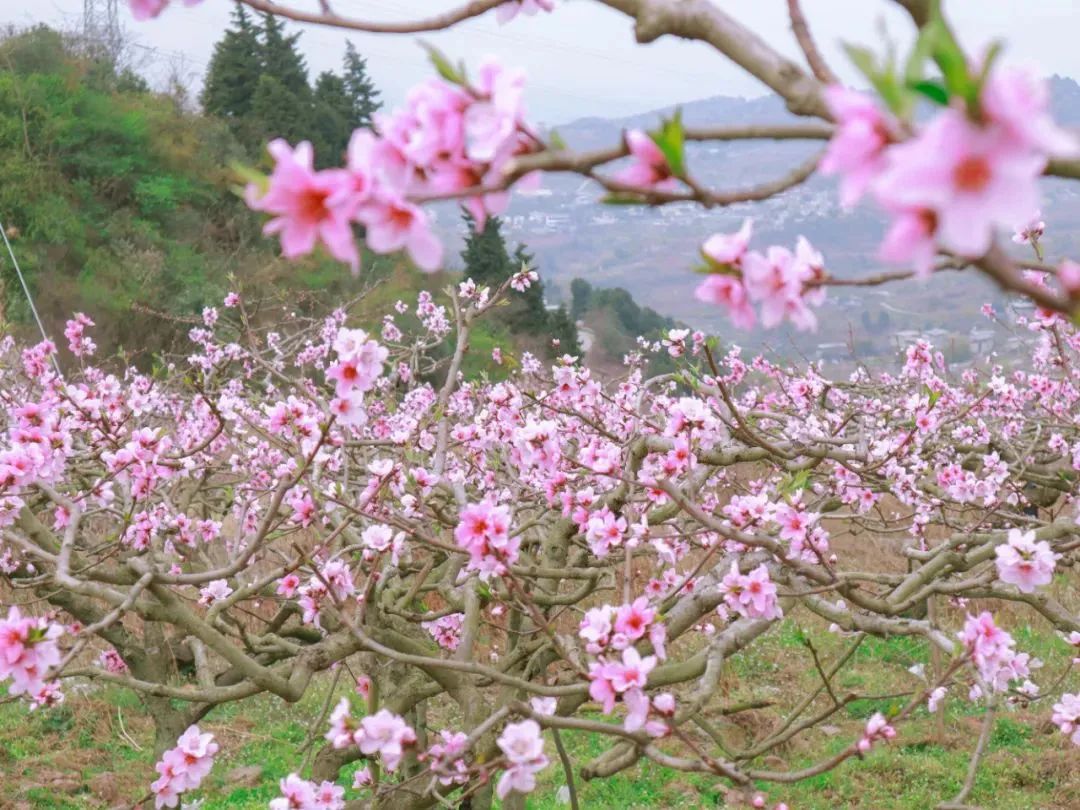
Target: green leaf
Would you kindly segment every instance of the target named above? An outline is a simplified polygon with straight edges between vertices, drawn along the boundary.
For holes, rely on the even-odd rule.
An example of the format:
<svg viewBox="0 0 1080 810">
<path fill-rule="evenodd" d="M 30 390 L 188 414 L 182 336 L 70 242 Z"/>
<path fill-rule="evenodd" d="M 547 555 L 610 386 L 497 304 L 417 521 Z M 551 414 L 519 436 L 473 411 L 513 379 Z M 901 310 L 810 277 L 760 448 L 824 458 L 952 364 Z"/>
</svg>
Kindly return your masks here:
<svg viewBox="0 0 1080 810">
<path fill-rule="evenodd" d="M 925 38 L 930 55 L 941 71 L 944 85 L 950 94 L 965 99 L 970 105 L 977 102 L 977 84 L 970 75 L 967 59 L 954 34 L 941 12 L 940 3 L 932 3 L 929 20 L 923 28 L 920 39 Z"/>
<path fill-rule="evenodd" d="M 686 172 L 685 159 L 685 139 L 681 116 L 681 110 L 677 110 L 672 118 L 664 120 L 660 129 L 648 134 L 664 155 L 671 173 L 676 177 L 684 177 Z"/>
<path fill-rule="evenodd" d="M 895 68 L 891 62 L 879 66 L 877 58 L 871 49 L 860 46 L 844 43 L 843 47 L 854 65 L 868 80 L 890 110 L 899 116 L 904 116 L 909 106 L 909 95 L 896 73 Z"/>
<path fill-rule="evenodd" d="M 855 66 L 872 84 L 876 83 L 876 78 L 878 74 L 875 54 L 869 49 L 865 47 L 847 43 L 843 43 L 843 47 L 849 58 Z"/>
<path fill-rule="evenodd" d="M 267 192 L 269 185 L 269 179 L 265 174 L 250 166 L 238 161 L 234 161 L 229 164 L 229 167 L 245 185 L 233 188 L 240 196 L 243 196 L 247 185 L 254 185 L 257 189 L 260 196 Z"/>
<path fill-rule="evenodd" d="M 642 205 L 647 203 L 643 196 L 632 192 L 612 192 L 601 198 L 600 202 L 609 205 Z"/>
<path fill-rule="evenodd" d="M 455 67 L 443 53 L 433 46 L 427 43 L 421 43 L 421 46 L 427 51 L 429 59 L 440 76 L 450 82 L 459 85 L 464 84 L 466 80 L 464 66 Z"/>
<path fill-rule="evenodd" d="M 1004 47 L 1001 41 L 996 40 L 992 42 L 986 53 L 980 72 L 975 81 L 974 95 L 976 102 L 981 95 L 982 89 L 984 87 L 992 67 L 1000 55 Z"/>
<path fill-rule="evenodd" d="M 932 37 L 924 27 L 920 30 L 907 61 L 905 68 L 905 81 L 909 86 L 920 81 L 925 78 L 925 64 L 932 59 Z"/>
<path fill-rule="evenodd" d="M 909 89 L 927 98 L 931 101 L 942 106 L 948 106 L 950 97 L 948 91 L 940 81 L 934 80 L 922 80 L 907 84 Z"/>
<path fill-rule="evenodd" d="M 556 150 L 563 150 L 567 149 L 567 144 L 557 130 L 552 129 L 548 134 L 549 142 L 549 147 Z"/>
<path fill-rule="evenodd" d="M 787 478 L 781 487 L 781 494 L 788 495 L 806 489 L 809 484 L 810 472 L 804 469 Z"/>
</svg>

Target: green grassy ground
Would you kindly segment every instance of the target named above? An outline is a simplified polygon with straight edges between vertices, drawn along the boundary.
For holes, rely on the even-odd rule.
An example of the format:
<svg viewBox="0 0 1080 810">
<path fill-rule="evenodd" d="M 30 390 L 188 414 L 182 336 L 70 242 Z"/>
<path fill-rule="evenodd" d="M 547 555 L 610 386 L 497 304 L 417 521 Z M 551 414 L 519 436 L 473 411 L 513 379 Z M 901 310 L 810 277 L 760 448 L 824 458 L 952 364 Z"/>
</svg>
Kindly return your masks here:
<svg viewBox="0 0 1080 810">
<path fill-rule="evenodd" d="M 71 694 L 65 705 L 51 711 L 28 713 L 22 705 L 10 703 L 0 706 L 0 808 L 43 810 L 126 806 L 143 794 L 153 777 L 152 730 L 135 697 L 121 690 L 107 689 L 89 695 Z M 979 731 L 979 718 L 962 699 L 948 701 L 942 724 L 922 710 L 902 727 L 892 744 L 874 750 L 864 761 L 849 761 L 834 771 L 792 786 L 771 787 L 770 800 L 787 802 L 793 810 L 833 810 L 837 808 L 872 808 L 876 810 L 923 810 L 955 795 L 964 777 L 969 752 Z M 277 781 L 298 766 L 302 744 L 326 697 L 329 679 L 297 706 L 288 707 L 272 697 L 220 709 L 201 724 L 218 735 L 223 748 L 211 776 L 196 796 L 205 798 L 204 810 L 262 808 L 277 794 Z M 1044 700 L 1027 710 L 1001 714 L 970 800 L 972 805 L 999 810 L 1075 810 L 1080 807 L 1080 754 L 1057 730 L 1042 731 L 1039 720 L 1049 716 L 1049 706 Z M 772 699 L 784 704 L 817 678 L 793 621 L 788 619 L 750 654 L 729 663 L 716 698 L 717 706 L 752 699 Z M 709 776 L 683 774 L 646 763 L 606 781 L 578 783 L 583 808 L 689 808 L 726 806 L 724 784 Z M 887 640 L 866 639 L 837 687 L 873 695 L 906 691 L 918 683 L 906 669 L 916 663 L 929 664 L 926 645 L 907 637 Z M 870 714 L 897 702 L 898 698 L 853 702 L 831 720 L 826 734 L 816 729 L 793 741 L 764 763 L 780 770 L 805 766 L 846 746 L 857 735 Z M 748 740 L 769 729 L 775 713 L 747 712 L 726 719 L 717 715 L 714 723 L 737 740 Z M 552 763 L 528 803 L 530 810 L 565 808 L 557 794 L 566 781 L 551 745 Z M 1017 630 L 1018 646 L 1057 664 L 1064 654 L 1064 644 L 1051 634 Z M 563 739 L 578 767 L 603 751 L 608 743 L 596 736 L 563 731 Z M 254 764 L 263 767 L 262 777 L 256 786 L 236 786 L 225 779 L 231 768 Z M 845 641 L 815 632 L 815 642 L 826 660 L 838 653 Z"/>
</svg>

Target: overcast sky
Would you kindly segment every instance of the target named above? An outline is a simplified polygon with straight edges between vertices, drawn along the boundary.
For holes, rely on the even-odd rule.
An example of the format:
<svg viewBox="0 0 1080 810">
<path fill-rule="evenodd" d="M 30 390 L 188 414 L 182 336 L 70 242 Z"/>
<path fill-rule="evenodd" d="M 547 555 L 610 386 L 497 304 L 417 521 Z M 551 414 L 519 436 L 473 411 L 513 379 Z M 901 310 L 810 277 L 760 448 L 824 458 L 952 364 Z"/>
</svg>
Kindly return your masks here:
<svg viewBox="0 0 1080 810">
<path fill-rule="evenodd" d="M 529 71 L 528 107 L 532 120 L 553 125 L 586 115 L 614 117 L 714 95 L 757 96 L 764 88 L 704 45 L 667 39 L 644 47 L 635 44 L 630 20 L 590 0 L 563 0 L 554 13 L 497 25 L 492 14 L 427 38 L 451 57 L 473 63 L 489 53 Z M 1077 0 L 952 0 L 946 7 L 965 46 L 976 47 L 1001 36 L 1008 42 L 1007 59 L 1032 65 L 1044 72 L 1080 77 L 1080 49 L 1076 45 L 1080 16 Z M 140 70 L 158 80 L 175 68 L 197 87 L 217 41 L 228 24 L 230 0 L 206 0 L 196 8 L 185 8 L 179 0 L 157 20 L 138 24 L 130 16 L 126 0 L 119 0 L 121 21 L 141 48 L 135 51 L 146 58 Z M 813 31 L 831 64 L 850 80 L 854 80 L 838 47 L 841 39 L 882 49 L 885 34 L 906 46 L 911 36 L 911 23 L 886 0 L 803 0 Z M 408 87 L 432 73 L 415 36 L 349 34 L 355 45 L 368 57 L 370 70 L 389 104 L 397 104 Z M 785 0 L 715 0 L 721 7 L 793 57 L 798 53 L 788 28 Z M 81 24 L 83 0 L 0 0 L 0 22 L 24 25 L 40 22 L 74 30 Z M 338 13 L 369 19 L 415 19 L 458 4 L 459 0 L 333 0 Z M 344 48 L 345 32 L 304 25 L 300 43 L 312 74 L 339 67 Z M 295 7 L 317 8 L 317 0 L 290 0 Z"/>
</svg>

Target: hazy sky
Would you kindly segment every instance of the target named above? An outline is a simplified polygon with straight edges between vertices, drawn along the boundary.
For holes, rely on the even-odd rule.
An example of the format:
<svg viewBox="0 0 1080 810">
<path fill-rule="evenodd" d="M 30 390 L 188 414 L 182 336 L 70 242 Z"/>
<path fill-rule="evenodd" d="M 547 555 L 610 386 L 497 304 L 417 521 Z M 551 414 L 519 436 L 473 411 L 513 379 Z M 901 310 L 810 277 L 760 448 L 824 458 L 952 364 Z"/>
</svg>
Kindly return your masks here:
<svg viewBox="0 0 1080 810">
<path fill-rule="evenodd" d="M 703 44 L 665 40 L 643 47 L 635 44 L 630 20 L 589 0 L 564 0 L 553 14 L 515 20 L 501 27 L 491 15 L 426 38 L 453 58 L 473 62 L 490 53 L 528 70 L 528 105 L 531 118 L 540 123 L 554 124 L 585 115 L 618 116 L 713 95 L 761 95 L 763 87 Z M 1080 77 L 1080 49 L 1075 46 L 1080 10 L 1077 0 L 952 0 L 946 7 L 965 45 L 974 47 L 1003 36 L 1009 44 L 1006 58 L 1038 67 L 1043 72 Z M 124 0 L 120 0 L 122 22 L 142 47 L 135 52 L 146 57 L 139 69 L 157 79 L 176 68 L 193 85 L 199 84 L 214 45 L 227 25 L 232 3 L 227 0 L 205 0 L 201 6 L 186 9 L 178 0 L 157 21 L 135 23 Z M 817 38 L 831 64 L 847 78 L 853 78 L 839 49 L 840 38 L 882 48 L 884 32 L 905 46 L 911 37 L 911 23 L 886 0 L 804 0 L 804 8 Z M 432 73 L 415 37 L 350 33 L 353 43 L 368 57 L 370 70 L 389 104 L 396 104 L 408 87 Z M 716 0 L 717 4 L 793 57 L 798 54 L 788 27 L 785 0 Z M 0 0 L 0 22 L 22 25 L 41 22 L 74 30 L 81 24 L 83 0 Z M 369 19 L 413 19 L 459 4 L 453 0 L 333 0 L 338 13 Z M 313 75 L 322 70 L 339 68 L 345 32 L 304 25 L 301 45 Z M 290 0 L 295 7 L 317 8 L 316 0 Z"/>
</svg>

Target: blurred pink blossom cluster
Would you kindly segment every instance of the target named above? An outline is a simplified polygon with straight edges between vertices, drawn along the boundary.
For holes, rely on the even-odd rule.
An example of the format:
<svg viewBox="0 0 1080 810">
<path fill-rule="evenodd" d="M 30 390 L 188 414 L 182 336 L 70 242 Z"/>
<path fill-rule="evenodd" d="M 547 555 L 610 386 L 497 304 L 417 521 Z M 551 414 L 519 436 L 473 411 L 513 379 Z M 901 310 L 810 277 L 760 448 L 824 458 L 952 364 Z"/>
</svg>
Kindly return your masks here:
<svg viewBox="0 0 1080 810">
<path fill-rule="evenodd" d="M 64 633 L 62 626 L 43 617 L 23 616 L 17 606 L 10 606 L 6 619 L 0 620 L 0 683 L 11 678 L 7 690 L 10 695 L 24 694 L 39 704 L 50 704 L 62 700 L 57 683 L 44 681 L 49 669 L 60 663 L 61 657 L 56 639 Z"/>
<path fill-rule="evenodd" d="M 533 720 L 527 719 L 521 722 L 507 724 L 496 741 L 506 758 L 509 765 L 500 778 L 496 788 L 497 795 L 503 799 L 511 792 L 529 793 L 536 788 L 535 774 L 548 765 L 549 761 L 544 752 L 540 726 Z"/>
<path fill-rule="evenodd" d="M 540 141 L 525 127 L 523 101 L 524 73 L 488 59 L 481 63 L 474 81 L 433 78 L 411 89 L 403 109 L 376 117 L 376 131 L 357 129 L 350 140 L 345 167 L 315 171 L 313 149 L 307 141 L 293 148 L 280 139 L 268 145 L 275 164 L 265 189 L 251 183 L 246 194 L 251 207 L 271 215 L 264 232 L 279 235 L 285 257 L 305 255 L 321 242 L 333 256 L 358 268 L 360 259 L 352 225 L 363 225 L 366 245 L 377 254 L 406 250 L 415 264 L 426 272 L 438 269 L 442 262 L 442 246 L 431 230 L 429 217 L 416 201 L 451 196 L 477 189 L 475 194 L 465 196 L 464 204 L 481 230 L 488 216 L 504 212 L 509 202 L 509 191 L 482 191 L 501 182 L 504 170 L 514 157 L 539 149 Z"/>
<path fill-rule="evenodd" d="M 1006 542 L 995 548 L 998 576 L 1001 581 L 1016 585 L 1022 593 L 1033 593 L 1037 587 L 1049 584 L 1052 580 L 1058 556 L 1046 541 L 1036 542 L 1034 531 L 1022 532 L 1018 529 L 1010 529 Z"/>
<path fill-rule="evenodd" d="M 281 779 L 279 784 L 281 796 L 270 801 L 268 810 L 342 810 L 345 806 L 344 789 L 330 781 L 318 783 L 302 779 L 299 775 L 292 773 Z"/>
<path fill-rule="evenodd" d="M 422 627 L 429 632 L 439 646 L 444 649 L 452 652 L 457 649 L 460 642 L 464 617 L 464 613 L 452 613 L 434 620 L 422 622 Z"/>
<path fill-rule="evenodd" d="M 849 207 L 868 191 L 893 219 L 880 248 L 880 256 L 887 261 L 912 264 L 920 275 L 930 274 L 938 249 L 977 259 L 987 252 L 998 229 L 1021 229 L 1027 242 L 1044 227 L 1031 213 L 1038 210 L 1038 180 L 1050 157 L 1076 157 L 1080 144 L 1072 134 L 1058 127 L 1051 118 L 1047 84 L 1030 72 L 1014 68 L 992 69 L 982 85 L 976 111 L 947 105 L 906 141 L 900 124 L 867 95 L 834 85 L 826 91 L 826 101 L 838 127 L 819 168 L 826 174 L 841 175 L 841 202 Z"/>
<path fill-rule="evenodd" d="M 179 738 L 175 747 L 166 751 L 155 767 L 160 776 L 151 786 L 156 808 L 169 807 L 176 807 L 180 800 L 180 795 L 198 787 L 205 777 L 209 774 L 219 747 L 211 733 L 202 733 L 197 725 L 191 725 Z"/>
</svg>

